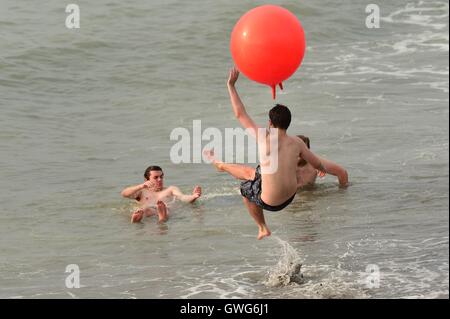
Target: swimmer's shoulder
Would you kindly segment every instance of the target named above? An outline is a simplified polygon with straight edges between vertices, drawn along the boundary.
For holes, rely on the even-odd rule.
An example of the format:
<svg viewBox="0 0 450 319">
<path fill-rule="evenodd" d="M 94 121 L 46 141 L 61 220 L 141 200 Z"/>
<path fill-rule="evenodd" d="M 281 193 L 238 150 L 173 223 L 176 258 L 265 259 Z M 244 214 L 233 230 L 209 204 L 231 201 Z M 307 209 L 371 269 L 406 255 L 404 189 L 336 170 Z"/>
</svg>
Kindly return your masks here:
<svg viewBox="0 0 450 319">
<path fill-rule="evenodd" d="M 297 136 L 294 136 L 290 135 L 290 147 L 292 147 L 296 148 L 296 150 L 300 151 L 302 147 L 303 143 L 306 146 L 302 139 Z"/>
</svg>

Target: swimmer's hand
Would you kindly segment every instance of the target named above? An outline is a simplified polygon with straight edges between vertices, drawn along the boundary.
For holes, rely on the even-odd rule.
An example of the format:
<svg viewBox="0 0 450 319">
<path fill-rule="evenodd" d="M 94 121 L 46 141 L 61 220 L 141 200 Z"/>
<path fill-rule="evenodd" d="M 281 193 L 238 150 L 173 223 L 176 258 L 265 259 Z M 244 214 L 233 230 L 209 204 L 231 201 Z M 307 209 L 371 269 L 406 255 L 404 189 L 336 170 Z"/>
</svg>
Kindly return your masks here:
<svg viewBox="0 0 450 319">
<path fill-rule="evenodd" d="M 142 184 L 141 185 L 142 189 L 147 188 L 147 189 L 151 187 L 151 182 L 149 181 L 147 181 Z"/>
<path fill-rule="evenodd" d="M 195 186 L 192 194 L 194 199 L 194 201 L 201 196 L 202 191 L 201 187 L 197 185 L 198 186 Z"/>
<path fill-rule="evenodd" d="M 340 182 L 339 187 L 339 188 L 343 189 L 347 189 L 350 185 L 351 184 L 347 181 L 342 181 L 344 182 Z"/>
<path fill-rule="evenodd" d="M 236 67 L 233 67 L 229 72 L 228 86 L 229 86 L 233 87 L 238 79 L 240 73 Z"/>
<path fill-rule="evenodd" d="M 323 171 L 317 170 L 317 173 L 320 178 L 324 178 L 326 174 L 327 173 Z"/>
</svg>

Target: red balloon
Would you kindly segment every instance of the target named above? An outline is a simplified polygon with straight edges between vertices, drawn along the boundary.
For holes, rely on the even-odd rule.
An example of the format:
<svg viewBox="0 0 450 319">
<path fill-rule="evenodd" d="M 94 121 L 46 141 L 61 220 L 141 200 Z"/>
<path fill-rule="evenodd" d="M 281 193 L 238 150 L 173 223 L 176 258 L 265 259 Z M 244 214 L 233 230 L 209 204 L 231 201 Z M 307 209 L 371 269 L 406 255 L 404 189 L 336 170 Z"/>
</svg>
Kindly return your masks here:
<svg viewBox="0 0 450 319">
<path fill-rule="evenodd" d="M 303 60 L 306 43 L 303 29 L 300 22 L 295 15 L 286 9 L 279 6 L 271 5 L 264 5 L 255 8 L 249 11 L 242 16 L 236 24 L 231 35 L 230 48 L 233 59 L 238 69 L 249 78 L 257 82 L 271 86 L 274 99 L 276 85 L 279 85 L 282 90 L 282 82 L 290 77 L 298 68 Z"/>
</svg>

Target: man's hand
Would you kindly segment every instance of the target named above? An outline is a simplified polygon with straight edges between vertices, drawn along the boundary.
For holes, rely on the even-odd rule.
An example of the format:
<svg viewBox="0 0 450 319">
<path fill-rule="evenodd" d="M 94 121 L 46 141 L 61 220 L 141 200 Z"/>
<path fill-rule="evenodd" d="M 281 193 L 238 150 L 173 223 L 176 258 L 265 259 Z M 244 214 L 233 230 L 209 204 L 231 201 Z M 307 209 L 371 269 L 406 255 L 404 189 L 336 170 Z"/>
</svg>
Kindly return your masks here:
<svg viewBox="0 0 450 319">
<path fill-rule="evenodd" d="M 320 178 L 324 178 L 326 174 L 326 172 L 318 170 L 317 171 L 318 175 Z"/>
<path fill-rule="evenodd" d="M 147 188 L 147 189 L 151 187 L 151 182 L 149 181 L 147 181 L 142 184 L 136 184 L 138 185 L 128 187 L 123 190 L 122 189 L 121 195 L 124 197 L 132 199 L 135 199 L 139 201 L 139 199 L 142 190 Z"/>
<path fill-rule="evenodd" d="M 143 189 L 146 188 L 147 188 L 147 189 L 151 187 L 151 182 L 149 181 L 147 181 L 142 184 L 141 185 Z"/>
<path fill-rule="evenodd" d="M 228 90 L 230 97 L 231 104 L 233 109 L 233 113 L 243 127 L 244 129 L 248 129 L 250 134 L 257 139 L 258 137 L 258 128 L 259 128 L 249 115 L 248 115 L 236 89 L 235 84 L 238 79 L 240 73 L 236 67 L 232 67 L 234 68 L 230 69 L 228 81 Z"/>
<path fill-rule="evenodd" d="M 201 195 L 201 193 L 202 191 L 200 186 L 195 186 L 192 194 L 194 197 L 194 199 L 196 199 L 200 197 Z"/>
<path fill-rule="evenodd" d="M 171 191 L 173 196 L 174 196 L 178 199 L 184 202 L 187 202 L 192 203 L 201 196 L 201 187 L 199 186 L 195 186 L 193 191 L 192 194 L 193 195 L 186 195 L 181 192 L 178 187 L 174 186 L 170 186 L 169 188 Z"/>
<path fill-rule="evenodd" d="M 328 173 L 337 177 L 341 188 L 345 188 L 349 186 L 348 178 L 348 174 L 344 167 L 341 166 L 333 162 L 323 158 L 320 158 L 321 162 L 326 169 L 324 172 Z M 318 170 L 321 171 L 321 169 Z"/>
<path fill-rule="evenodd" d="M 236 67 L 233 67 L 229 72 L 228 86 L 234 86 L 236 82 L 238 79 L 240 73 L 239 72 Z"/>
</svg>

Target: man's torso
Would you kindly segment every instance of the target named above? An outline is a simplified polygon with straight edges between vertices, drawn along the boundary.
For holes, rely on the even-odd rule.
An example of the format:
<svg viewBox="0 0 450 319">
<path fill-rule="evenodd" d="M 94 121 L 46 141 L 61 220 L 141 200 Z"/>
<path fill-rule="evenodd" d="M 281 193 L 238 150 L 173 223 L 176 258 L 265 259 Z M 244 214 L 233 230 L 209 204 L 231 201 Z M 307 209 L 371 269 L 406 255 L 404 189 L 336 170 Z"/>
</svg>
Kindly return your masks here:
<svg viewBox="0 0 450 319">
<path fill-rule="evenodd" d="M 172 201 L 173 201 L 174 197 L 173 198 L 172 192 L 170 188 L 166 188 L 160 191 L 153 191 L 149 189 L 142 189 L 139 198 L 139 204 L 141 208 L 156 207 L 156 203 L 159 201 L 162 201 L 167 204 L 168 203 Z"/>
<path fill-rule="evenodd" d="M 263 163 L 261 163 L 262 181 L 262 189 L 261 198 L 266 204 L 274 206 L 281 204 L 294 195 L 297 189 L 297 177 L 296 175 L 298 158 L 300 151 L 300 144 L 292 137 L 287 135 L 283 138 L 278 140 L 278 167 L 274 174 L 264 174 L 264 168 Z"/>
</svg>

